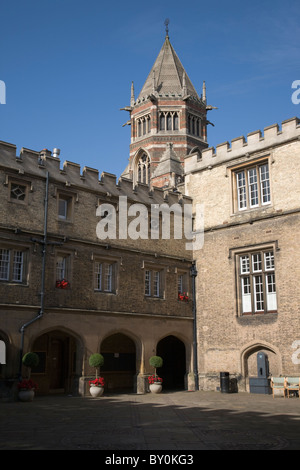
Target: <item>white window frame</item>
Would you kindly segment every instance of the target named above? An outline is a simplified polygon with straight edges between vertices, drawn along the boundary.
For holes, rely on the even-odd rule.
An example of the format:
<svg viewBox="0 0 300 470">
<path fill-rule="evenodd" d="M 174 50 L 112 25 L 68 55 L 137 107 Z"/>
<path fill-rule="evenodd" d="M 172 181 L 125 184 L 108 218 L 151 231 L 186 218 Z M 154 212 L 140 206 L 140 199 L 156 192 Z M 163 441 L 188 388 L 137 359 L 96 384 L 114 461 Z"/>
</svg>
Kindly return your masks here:
<svg viewBox="0 0 300 470">
<path fill-rule="evenodd" d="M 234 208 L 235 212 L 239 212 L 264 206 L 271 205 L 271 190 L 270 181 L 269 160 L 262 160 L 253 163 L 253 164 L 232 169 L 234 177 L 234 190 L 236 194 Z"/>
<path fill-rule="evenodd" d="M 28 268 L 27 264 L 28 262 L 26 254 L 27 254 L 27 249 L 21 249 L 5 247 L 0 247 L 0 281 L 9 282 L 20 284 L 27 284 L 27 272 Z"/>
<path fill-rule="evenodd" d="M 144 286 L 144 293 L 146 297 L 157 298 L 162 298 L 163 296 L 162 277 L 162 270 L 153 267 L 153 268 L 148 267 L 145 269 Z"/>
<path fill-rule="evenodd" d="M 64 222 L 72 222 L 73 216 L 74 203 L 75 197 L 77 201 L 77 196 L 73 194 L 67 193 L 63 191 L 57 190 L 57 212 L 58 220 Z"/>
<path fill-rule="evenodd" d="M 241 315 L 245 315 L 259 313 L 277 312 L 277 303 L 276 282 L 275 267 L 274 248 L 266 248 L 237 254 L 238 258 L 238 278 L 240 305 L 240 311 Z"/>
<path fill-rule="evenodd" d="M 68 207 L 68 200 L 62 197 L 59 197 L 58 206 L 58 214 L 59 218 L 65 220 L 67 219 Z"/>
<path fill-rule="evenodd" d="M 117 265 L 116 261 L 108 260 L 96 260 L 94 264 L 94 289 L 96 292 L 111 293 L 116 293 L 116 287 Z"/>
</svg>

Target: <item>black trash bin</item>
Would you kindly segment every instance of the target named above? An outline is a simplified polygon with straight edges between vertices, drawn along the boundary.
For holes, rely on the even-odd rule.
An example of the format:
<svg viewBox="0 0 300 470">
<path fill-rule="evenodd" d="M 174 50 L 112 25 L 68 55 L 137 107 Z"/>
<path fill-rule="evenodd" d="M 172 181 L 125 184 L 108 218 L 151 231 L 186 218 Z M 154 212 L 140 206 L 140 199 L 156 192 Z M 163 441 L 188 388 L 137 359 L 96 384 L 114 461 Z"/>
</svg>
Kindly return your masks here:
<svg viewBox="0 0 300 470">
<path fill-rule="evenodd" d="M 229 372 L 221 372 L 220 375 L 220 389 L 221 393 L 229 393 L 229 383 L 230 385 L 229 376 Z"/>
</svg>

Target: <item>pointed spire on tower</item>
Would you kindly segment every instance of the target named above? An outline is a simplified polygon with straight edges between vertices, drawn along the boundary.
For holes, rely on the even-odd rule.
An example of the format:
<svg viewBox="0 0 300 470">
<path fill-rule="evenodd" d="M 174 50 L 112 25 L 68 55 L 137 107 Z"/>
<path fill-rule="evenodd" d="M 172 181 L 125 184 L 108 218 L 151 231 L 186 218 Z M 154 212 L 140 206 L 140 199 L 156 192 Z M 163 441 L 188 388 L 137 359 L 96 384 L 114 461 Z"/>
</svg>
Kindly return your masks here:
<svg viewBox="0 0 300 470">
<path fill-rule="evenodd" d="M 175 96 L 182 96 L 183 90 L 183 75 L 185 75 L 185 81 L 186 91 L 185 96 L 190 95 L 198 101 L 200 99 L 186 72 L 170 42 L 169 37 L 169 29 L 168 31 L 169 19 L 165 20 L 166 30 L 166 37 L 164 43 L 146 80 L 136 100 L 136 105 L 142 102 L 153 93 L 153 77 L 155 72 L 155 95 L 162 96 L 170 96 L 170 93 Z"/>
</svg>

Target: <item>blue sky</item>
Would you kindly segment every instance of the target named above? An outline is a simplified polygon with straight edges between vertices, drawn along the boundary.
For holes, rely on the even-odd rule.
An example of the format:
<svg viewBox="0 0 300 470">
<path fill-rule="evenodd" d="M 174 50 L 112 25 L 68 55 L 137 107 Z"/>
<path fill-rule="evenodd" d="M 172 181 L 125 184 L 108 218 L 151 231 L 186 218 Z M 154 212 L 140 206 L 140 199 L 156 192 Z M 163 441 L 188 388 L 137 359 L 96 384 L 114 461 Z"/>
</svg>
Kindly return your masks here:
<svg viewBox="0 0 300 470">
<path fill-rule="evenodd" d="M 292 103 L 292 82 L 300 79 L 300 6 L 296 0 L 227 1 L 213 0 L 206 2 L 192 0 L 186 3 L 176 0 L 159 2 L 123 1 L 106 2 L 93 0 L 1 0 L 0 60 L 0 79 L 6 84 L 6 104 L 0 104 L 0 140 L 15 144 L 19 153 L 22 147 L 36 150 L 61 148 L 61 162 L 67 160 L 114 174 L 119 177 L 128 162 L 130 138 L 130 126 L 121 127 L 128 119 L 128 113 L 119 109 L 130 104 L 130 87 L 133 80 L 137 97 L 161 48 L 165 37 L 164 20 L 170 18 L 169 31 L 170 40 L 195 88 L 201 95 L 202 81 L 206 81 L 208 103 L 219 108 L 210 112 L 208 117 L 215 125 L 208 128 L 208 144 L 213 146 L 240 136 L 296 116 L 300 116 L 300 106 Z"/>
</svg>

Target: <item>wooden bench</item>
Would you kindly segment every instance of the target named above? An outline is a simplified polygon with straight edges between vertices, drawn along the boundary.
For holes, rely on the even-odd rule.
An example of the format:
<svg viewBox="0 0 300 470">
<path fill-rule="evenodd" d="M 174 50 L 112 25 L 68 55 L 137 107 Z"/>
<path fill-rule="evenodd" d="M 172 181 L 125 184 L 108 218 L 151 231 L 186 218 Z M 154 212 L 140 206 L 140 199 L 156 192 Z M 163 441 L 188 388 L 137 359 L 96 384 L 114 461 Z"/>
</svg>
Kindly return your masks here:
<svg viewBox="0 0 300 470">
<path fill-rule="evenodd" d="M 283 390 L 283 393 L 285 399 L 285 394 L 286 388 L 285 390 L 286 378 L 284 377 L 271 377 L 271 385 L 273 397 L 274 399 L 274 394 L 275 390 Z"/>
<path fill-rule="evenodd" d="M 299 394 L 300 386 L 300 378 L 298 377 L 286 377 L 285 384 L 285 390 L 286 388 L 288 399 L 290 391 L 297 391 L 300 399 L 300 392 Z"/>
<path fill-rule="evenodd" d="M 298 394 L 300 399 L 300 377 L 271 377 L 271 385 L 273 397 L 274 399 L 275 391 L 276 390 L 282 390 L 284 398 L 285 398 L 286 394 L 289 399 L 290 395 L 290 391 L 297 392 L 298 392 Z"/>
</svg>

